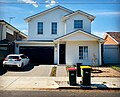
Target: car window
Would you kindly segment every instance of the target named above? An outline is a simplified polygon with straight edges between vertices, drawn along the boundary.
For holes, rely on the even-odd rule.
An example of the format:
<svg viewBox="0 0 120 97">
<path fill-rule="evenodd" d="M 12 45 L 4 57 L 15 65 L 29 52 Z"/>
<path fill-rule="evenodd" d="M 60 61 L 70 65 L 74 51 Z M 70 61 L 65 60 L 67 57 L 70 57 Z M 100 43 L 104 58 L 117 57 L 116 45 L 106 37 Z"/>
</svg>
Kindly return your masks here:
<svg viewBox="0 0 120 97">
<path fill-rule="evenodd" d="M 19 56 L 22 58 L 27 58 L 27 56 L 23 55 Z"/>
<path fill-rule="evenodd" d="M 19 56 L 9 56 L 8 59 L 19 59 Z"/>
</svg>

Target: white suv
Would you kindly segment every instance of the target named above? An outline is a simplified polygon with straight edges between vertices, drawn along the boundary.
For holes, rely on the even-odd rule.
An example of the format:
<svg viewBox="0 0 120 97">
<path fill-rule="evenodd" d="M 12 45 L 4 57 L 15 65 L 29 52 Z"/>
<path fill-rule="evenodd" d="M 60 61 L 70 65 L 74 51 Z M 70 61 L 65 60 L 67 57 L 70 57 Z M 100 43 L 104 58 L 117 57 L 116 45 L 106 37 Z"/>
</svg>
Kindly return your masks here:
<svg viewBox="0 0 120 97">
<path fill-rule="evenodd" d="M 3 63 L 3 67 L 6 66 L 13 67 L 11 66 L 16 66 L 20 68 L 22 68 L 26 65 L 29 64 L 29 58 L 23 54 L 12 54 L 8 55 L 4 60 Z"/>
</svg>

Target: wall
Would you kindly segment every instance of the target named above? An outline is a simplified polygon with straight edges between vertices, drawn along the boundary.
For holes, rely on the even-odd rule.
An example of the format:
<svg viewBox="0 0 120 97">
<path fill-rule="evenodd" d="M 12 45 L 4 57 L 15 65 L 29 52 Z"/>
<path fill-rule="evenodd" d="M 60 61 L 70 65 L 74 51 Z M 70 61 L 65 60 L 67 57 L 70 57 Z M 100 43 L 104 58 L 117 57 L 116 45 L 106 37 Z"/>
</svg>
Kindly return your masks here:
<svg viewBox="0 0 120 97">
<path fill-rule="evenodd" d="M 105 40 L 104 45 L 116 45 L 117 44 L 113 39 L 108 36 L 107 36 Z"/>
<path fill-rule="evenodd" d="M 74 29 L 74 20 L 83 20 L 83 29 L 88 32 L 91 33 L 91 23 L 89 19 L 85 16 L 78 14 L 72 16 L 68 19 L 65 21 L 62 20 L 63 16 L 69 13 L 65 11 L 60 9 L 56 9 L 56 10 L 49 12 L 43 15 L 38 16 L 32 19 L 28 24 L 28 40 L 52 40 L 63 35 L 67 33 L 69 33 L 77 29 Z M 55 35 L 51 34 L 51 22 L 57 22 L 57 35 Z M 43 22 L 43 34 L 41 35 L 42 34 L 37 34 L 37 23 L 39 22 Z"/>
<path fill-rule="evenodd" d="M 28 28 L 29 26 L 28 30 L 29 34 L 28 32 L 28 40 L 45 40 L 45 39 L 49 40 L 53 40 L 53 39 L 62 35 L 65 33 L 65 24 L 62 20 L 62 17 L 66 14 L 67 14 L 69 13 L 65 11 L 60 9 L 55 9 L 57 10 L 52 11 L 40 16 L 33 19 L 28 23 Z M 55 35 L 51 34 L 51 22 L 57 22 L 57 33 L 59 34 Z M 37 23 L 39 22 L 43 22 L 43 35 L 37 34 Z"/>
<path fill-rule="evenodd" d="M 68 64 L 72 65 L 78 63 L 83 63 L 83 65 L 91 65 L 92 63 L 93 54 L 95 54 L 97 59 L 96 61 L 96 65 L 98 65 L 98 60 L 99 62 L 98 58 L 99 60 L 98 53 L 98 42 L 88 42 L 82 41 L 84 42 L 77 41 L 79 42 L 75 41 L 77 42 L 68 41 L 67 43 L 66 41 L 66 64 Z M 86 60 L 80 60 L 79 57 L 79 46 L 88 46 L 88 59 Z"/>
<path fill-rule="evenodd" d="M 91 23 L 89 19 L 85 16 L 78 14 L 76 14 L 72 16 L 66 21 L 66 33 L 72 32 L 73 31 L 77 29 L 74 29 L 74 20 L 83 20 L 83 30 L 88 32 L 91 33 Z"/>
</svg>

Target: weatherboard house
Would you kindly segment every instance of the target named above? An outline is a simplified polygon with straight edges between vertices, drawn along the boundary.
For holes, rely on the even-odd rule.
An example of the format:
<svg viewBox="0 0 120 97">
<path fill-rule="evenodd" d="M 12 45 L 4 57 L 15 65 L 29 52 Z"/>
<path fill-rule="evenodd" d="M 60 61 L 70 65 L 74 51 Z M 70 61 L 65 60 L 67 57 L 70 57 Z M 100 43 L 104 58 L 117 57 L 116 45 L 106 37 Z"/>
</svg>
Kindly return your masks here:
<svg viewBox="0 0 120 97">
<path fill-rule="evenodd" d="M 74 65 L 78 63 L 82 63 L 84 65 L 101 65 L 102 63 L 102 47 L 104 40 L 101 38 L 92 34 L 91 33 L 91 22 L 94 21 L 95 17 L 94 16 L 87 13 L 79 10 L 75 11 L 73 11 L 64 7 L 58 5 L 54 7 L 39 13 L 26 18 L 25 21 L 27 21 L 28 25 L 28 40 L 22 41 L 16 41 L 16 53 L 22 53 L 26 54 L 30 58 L 31 62 L 37 62 L 41 64 L 55 64 L 62 65 L 60 64 Z"/>
</svg>

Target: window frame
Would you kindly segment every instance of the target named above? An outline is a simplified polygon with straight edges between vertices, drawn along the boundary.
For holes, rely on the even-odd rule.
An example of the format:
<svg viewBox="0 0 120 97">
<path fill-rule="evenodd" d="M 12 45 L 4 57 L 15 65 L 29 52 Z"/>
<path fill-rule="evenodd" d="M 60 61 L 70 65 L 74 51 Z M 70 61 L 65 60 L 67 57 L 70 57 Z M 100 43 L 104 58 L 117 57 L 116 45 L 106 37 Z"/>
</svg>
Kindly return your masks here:
<svg viewBox="0 0 120 97">
<path fill-rule="evenodd" d="M 88 52 L 89 54 L 88 50 L 88 46 L 79 46 L 79 59 L 82 60 L 87 60 L 88 58 Z M 81 50 L 81 48 L 82 48 L 82 49 Z M 81 53 L 81 51 L 82 51 L 82 52 Z"/>
<path fill-rule="evenodd" d="M 57 22 L 52 22 L 51 25 L 51 33 L 52 35 L 56 35 L 57 33 L 57 26 L 58 26 Z"/>
<path fill-rule="evenodd" d="M 43 34 L 43 22 L 38 22 L 37 25 L 37 34 Z"/>
<path fill-rule="evenodd" d="M 83 20 L 74 20 L 74 29 L 83 29 Z"/>
</svg>

